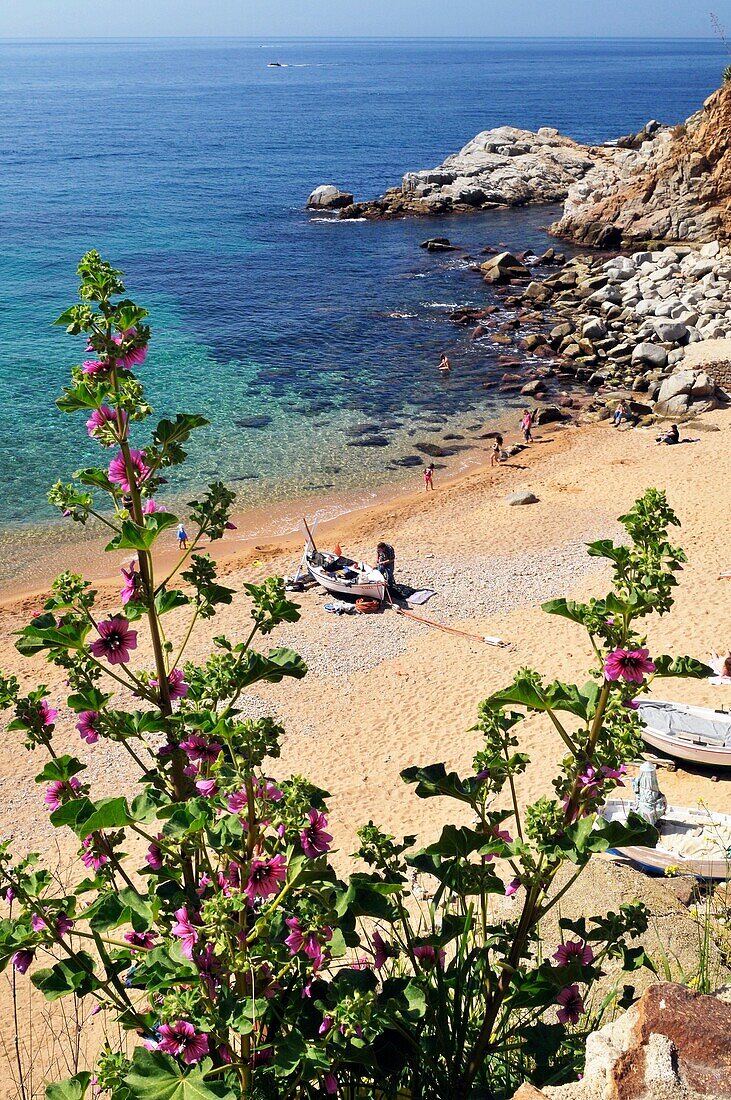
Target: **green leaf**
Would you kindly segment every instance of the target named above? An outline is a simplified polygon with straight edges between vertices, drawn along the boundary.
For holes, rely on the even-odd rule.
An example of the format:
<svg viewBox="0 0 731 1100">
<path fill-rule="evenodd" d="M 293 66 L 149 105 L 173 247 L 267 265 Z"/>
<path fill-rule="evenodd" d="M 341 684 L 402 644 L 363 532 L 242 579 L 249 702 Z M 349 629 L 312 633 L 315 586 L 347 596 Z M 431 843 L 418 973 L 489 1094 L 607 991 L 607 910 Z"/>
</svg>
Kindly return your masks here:
<svg viewBox="0 0 731 1100">
<path fill-rule="evenodd" d="M 558 598 L 542 603 L 541 608 L 545 613 L 555 615 L 566 618 L 572 621 L 583 625 L 588 608 L 584 604 L 562 598 Z"/>
<path fill-rule="evenodd" d="M 107 551 L 122 549 L 132 549 L 140 551 L 149 550 L 161 532 L 178 524 L 178 518 L 169 512 L 157 512 L 152 514 L 145 516 L 144 525 L 140 526 L 129 519 L 122 521 L 120 533 L 115 536 L 106 547 Z"/>
<path fill-rule="evenodd" d="M 102 469 L 93 467 L 75 471 L 72 477 L 85 485 L 111 493 L 118 489 L 109 479 L 106 471 Z"/>
<path fill-rule="evenodd" d="M 46 1100 L 83 1100 L 91 1080 L 91 1072 L 83 1071 L 69 1078 L 59 1082 L 47 1084 L 45 1088 Z"/>
<path fill-rule="evenodd" d="M 159 615 L 164 614 L 181 606 L 189 604 L 190 600 L 188 596 L 180 590 L 175 589 L 171 590 L 165 590 L 158 592 L 155 598 L 155 607 Z"/>
<path fill-rule="evenodd" d="M 704 679 L 715 675 L 714 670 L 697 659 L 687 656 L 672 658 L 666 654 L 653 659 L 655 666 L 655 676 L 664 678 L 677 677 Z"/>
<path fill-rule="evenodd" d="M 57 781 L 67 781 L 73 776 L 86 769 L 86 765 L 77 759 L 68 755 L 53 758 L 47 762 L 43 769 L 35 778 L 35 783 L 43 783 Z"/>
<path fill-rule="evenodd" d="M 71 995 L 83 996 L 99 988 L 101 983 L 94 975 L 94 961 L 86 952 L 78 952 L 74 958 L 65 958 L 55 964 L 52 968 L 39 970 L 32 975 L 32 983 L 43 993 L 47 1000 L 52 1001 Z"/>
<path fill-rule="evenodd" d="M 95 804 L 85 797 L 70 800 L 51 814 L 50 821 L 54 826 L 69 825 L 81 840 L 91 833 L 104 830 L 121 828 L 131 823 L 133 819 L 129 812 L 125 798 L 121 797 L 104 798 Z"/>
<path fill-rule="evenodd" d="M 217 1078 L 206 1079 L 203 1072 L 212 1065 L 208 1061 L 187 1071 L 180 1066 L 170 1057 L 157 1051 L 148 1051 L 142 1047 L 137 1047 L 134 1052 L 132 1068 L 123 1079 L 129 1090 L 129 1100 L 215 1100 L 236 1100 L 235 1093 L 224 1082 Z"/>
<path fill-rule="evenodd" d="M 416 784 L 415 792 L 418 797 L 423 798 L 442 796 L 450 797 L 469 804 L 474 804 L 475 791 L 480 787 L 480 781 L 472 777 L 464 781 L 454 772 L 448 773 L 443 762 L 425 767 L 414 766 L 406 769 L 399 774 L 405 783 Z"/>
<path fill-rule="evenodd" d="M 275 1074 L 280 1077 L 285 1077 L 290 1075 L 295 1071 L 307 1052 L 307 1044 L 304 1038 L 297 1032 L 292 1032 L 281 1039 L 275 1045 L 276 1054 L 274 1064 Z"/>
<path fill-rule="evenodd" d="M 438 840 L 415 854 L 439 855 L 443 858 L 454 857 L 465 858 L 484 846 L 489 837 L 465 826 L 459 827 L 449 824 L 444 827 Z"/>
</svg>

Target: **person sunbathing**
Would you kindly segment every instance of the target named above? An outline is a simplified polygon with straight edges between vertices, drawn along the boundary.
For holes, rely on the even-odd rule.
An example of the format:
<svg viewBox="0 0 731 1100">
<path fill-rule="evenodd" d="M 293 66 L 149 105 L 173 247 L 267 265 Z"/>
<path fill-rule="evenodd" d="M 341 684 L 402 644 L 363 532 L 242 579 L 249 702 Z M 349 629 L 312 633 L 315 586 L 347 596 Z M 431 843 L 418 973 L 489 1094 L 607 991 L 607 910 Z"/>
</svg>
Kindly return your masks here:
<svg viewBox="0 0 731 1100">
<path fill-rule="evenodd" d="M 680 437 L 678 426 L 674 423 L 669 430 L 656 438 L 656 444 L 664 444 L 671 445 L 679 443 Z"/>
<path fill-rule="evenodd" d="M 727 685 L 731 685 L 731 652 L 730 650 L 725 658 L 714 651 L 712 651 L 709 662 L 710 667 L 713 669 L 715 675 L 709 678 L 709 683 L 715 686 Z"/>
</svg>

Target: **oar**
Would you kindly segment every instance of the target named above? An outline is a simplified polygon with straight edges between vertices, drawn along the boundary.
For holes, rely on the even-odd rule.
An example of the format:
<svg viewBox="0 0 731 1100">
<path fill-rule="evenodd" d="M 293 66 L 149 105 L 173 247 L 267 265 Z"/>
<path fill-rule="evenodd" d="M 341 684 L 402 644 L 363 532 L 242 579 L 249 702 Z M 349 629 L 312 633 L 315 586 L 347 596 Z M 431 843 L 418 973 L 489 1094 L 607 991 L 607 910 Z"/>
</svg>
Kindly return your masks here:
<svg viewBox="0 0 731 1100">
<path fill-rule="evenodd" d="M 305 517 L 302 517 L 302 521 L 304 526 L 310 543 L 312 547 L 313 552 L 315 552 L 317 548 L 316 547 L 313 536 L 311 532 Z"/>
</svg>

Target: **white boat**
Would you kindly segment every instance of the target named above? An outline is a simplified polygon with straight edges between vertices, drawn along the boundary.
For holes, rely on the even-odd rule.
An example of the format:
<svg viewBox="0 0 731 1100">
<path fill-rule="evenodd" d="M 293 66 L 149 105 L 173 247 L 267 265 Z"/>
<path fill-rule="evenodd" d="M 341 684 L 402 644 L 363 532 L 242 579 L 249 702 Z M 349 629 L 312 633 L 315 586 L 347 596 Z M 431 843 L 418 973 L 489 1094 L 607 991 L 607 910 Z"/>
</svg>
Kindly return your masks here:
<svg viewBox="0 0 731 1100">
<path fill-rule="evenodd" d="M 642 735 L 647 744 L 672 757 L 713 768 L 731 768 L 731 712 L 666 701 L 648 699 L 640 702 L 637 713 L 645 728 Z"/>
<path fill-rule="evenodd" d="M 731 816 L 700 808 L 674 807 L 670 806 L 657 824 L 659 835 L 657 847 L 629 846 L 610 850 L 610 854 L 627 859 L 642 870 L 652 875 L 665 875 L 668 868 L 677 868 L 679 873 L 691 874 L 701 878 L 716 880 L 731 879 Z M 607 821 L 624 821 L 634 805 L 630 800 L 610 799 L 604 805 L 600 815 Z"/>
<path fill-rule="evenodd" d="M 387 584 L 383 575 L 376 569 L 363 563 L 358 563 L 333 552 L 316 550 L 307 545 L 305 552 L 304 561 L 310 576 L 329 592 L 340 597 L 345 596 L 372 599 L 381 602 L 385 599 Z"/>
</svg>

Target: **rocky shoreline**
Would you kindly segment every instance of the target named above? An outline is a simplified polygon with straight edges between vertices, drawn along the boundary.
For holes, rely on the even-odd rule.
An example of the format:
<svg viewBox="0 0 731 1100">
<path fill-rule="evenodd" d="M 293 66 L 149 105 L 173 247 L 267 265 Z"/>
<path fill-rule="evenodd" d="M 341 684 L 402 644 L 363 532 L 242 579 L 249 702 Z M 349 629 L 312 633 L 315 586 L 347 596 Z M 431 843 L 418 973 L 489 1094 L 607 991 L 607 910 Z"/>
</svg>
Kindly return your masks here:
<svg viewBox="0 0 731 1100">
<path fill-rule="evenodd" d="M 652 241 L 701 242 L 731 239 L 731 83 L 726 83 L 680 126 L 669 127 L 652 119 L 640 132 L 604 144 L 584 145 L 547 126 L 535 132 L 504 126 L 484 131 L 433 169 L 405 173 L 400 184 L 374 199 L 355 202 L 353 194 L 331 185 L 321 185 L 310 194 L 307 208 L 329 211 L 344 219 L 381 219 L 450 214 L 537 203 L 566 202 L 562 216 L 549 231 L 590 246 L 611 249 Z"/>
</svg>

